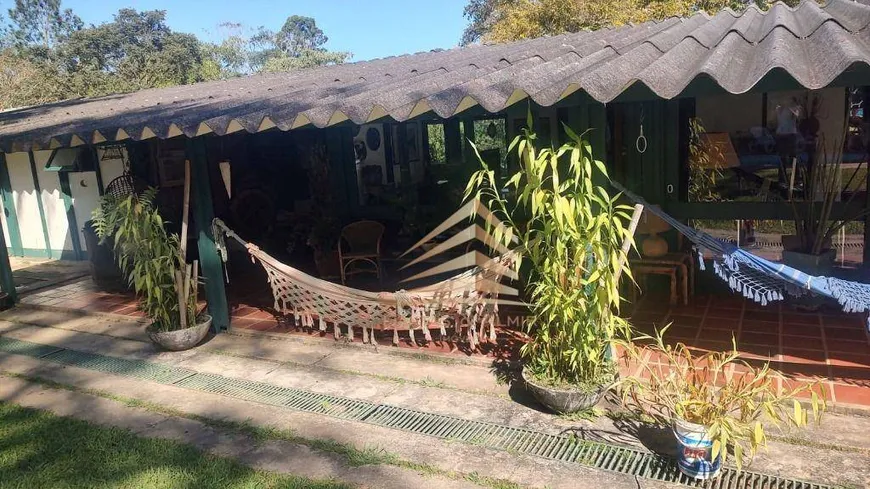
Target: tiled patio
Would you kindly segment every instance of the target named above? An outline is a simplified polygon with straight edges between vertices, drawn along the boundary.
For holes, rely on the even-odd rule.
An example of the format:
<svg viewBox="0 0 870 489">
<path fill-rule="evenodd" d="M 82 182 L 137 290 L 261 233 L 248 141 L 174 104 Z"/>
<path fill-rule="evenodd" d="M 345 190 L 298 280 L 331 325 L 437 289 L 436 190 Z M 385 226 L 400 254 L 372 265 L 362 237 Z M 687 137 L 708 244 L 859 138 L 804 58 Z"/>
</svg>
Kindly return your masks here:
<svg viewBox="0 0 870 489">
<path fill-rule="evenodd" d="M 732 334 L 737 340 L 739 349 L 749 361 L 771 360 L 772 366 L 785 373 L 789 383 L 821 379 L 830 399 L 838 404 L 870 408 L 870 337 L 864 319 L 859 315 L 848 315 L 829 309 L 814 313 L 800 312 L 780 303 L 764 307 L 733 295 L 706 295 L 695 297 L 689 306 L 671 306 L 662 298 L 649 296 L 642 300 L 630 314 L 634 325 L 639 331 L 650 333 L 654 328 L 673 323 L 665 336 L 672 341 L 681 341 L 700 350 L 724 350 L 730 348 Z M 27 295 L 21 299 L 24 304 L 142 317 L 131 294 L 121 294 L 98 291 L 88 278 L 79 281 Z M 267 287 L 245 288 L 247 295 L 230 300 L 233 328 L 271 333 L 302 335 L 334 342 L 332 333 L 296 330 L 271 310 L 271 295 Z M 514 357 L 521 338 L 516 332 L 502 327 L 497 345 L 484 343 L 479 352 L 469 352 L 460 342 L 440 341 L 437 332 L 433 331 L 434 342 L 420 347 L 431 353 L 468 355 L 473 353 L 503 357 Z M 391 344 L 392 332 L 387 331 L 377 338 L 381 345 Z M 417 348 L 404 333 L 400 347 Z M 418 345 L 422 345 L 422 335 L 417 334 Z"/>
</svg>

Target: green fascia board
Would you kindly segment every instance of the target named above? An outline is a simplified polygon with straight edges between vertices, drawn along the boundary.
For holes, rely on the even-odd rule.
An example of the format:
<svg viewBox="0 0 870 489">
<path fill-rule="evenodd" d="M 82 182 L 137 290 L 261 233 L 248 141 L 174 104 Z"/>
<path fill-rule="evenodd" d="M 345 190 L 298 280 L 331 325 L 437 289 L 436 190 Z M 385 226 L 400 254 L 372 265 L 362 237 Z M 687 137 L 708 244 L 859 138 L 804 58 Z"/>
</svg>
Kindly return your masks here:
<svg viewBox="0 0 870 489">
<path fill-rule="evenodd" d="M 86 251 L 82 251 L 81 254 L 76 253 L 75 250 L 52 250 L 46 251 L 45 249 L 37 248 L 24 248 L 19 252 L 14 252 L 11 247 L 5 247 L 10 257 L 11 256 L 29 258 L 44 258 L 61 260 L 80 261 L 85 261 L 88 259 L 88 255 Z"/>
</svg>

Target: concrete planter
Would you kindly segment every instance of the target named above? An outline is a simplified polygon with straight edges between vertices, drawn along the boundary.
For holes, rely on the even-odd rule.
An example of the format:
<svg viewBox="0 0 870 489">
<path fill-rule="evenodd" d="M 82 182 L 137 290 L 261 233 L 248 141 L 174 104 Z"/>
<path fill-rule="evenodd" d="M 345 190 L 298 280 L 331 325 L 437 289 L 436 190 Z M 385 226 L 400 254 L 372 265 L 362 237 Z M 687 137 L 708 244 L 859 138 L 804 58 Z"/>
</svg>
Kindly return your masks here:
<svg viewBox="0 0 870 489">
<path fill-rule="evenodd" d="M 782 254 L 782 262 L 791 267 L 799 270 L 805 273 L 817 276 L 830 276 L 836 262 L 836 250 L 829 249 L 817 255 L 803 253 L 799 252 L 784 250 Z"/>
<path fill-rule="evenodd" d="M 782 253 L 782 262 L 786 265 L 813 276 L 831 276 L 836 262 L 836 250 L 832 249 L 828 249 L 817 255 L 785 250 Z M 796 297 L 790 298 L 791 305 L 799 310 L 814 311 L 818 310 L 826 301 L 821 297 L 811 294 L 807 294 L 801 297 Z"/>
<path fill-rule="evenodd" d="M 562 414 L 572 413 L 592 408 L 602 399 L 607 390 L 608 386 L 604 384 L 594 391 L 590 392 L 582 391 L 578 389 L 573 389 L 557 388 L 545 385 L 535 381 L 524 369 L 521 374 L 528 389 L 536 400 L 554 412 Z"/>
<path fill-rule="evenodd" d="M 197 323 L 195 326 L 180 330 L 161 332 L 157 332 L 149 331 L 148 334 L 151 340 L 166 350 L 175 351 L 179 351 L 191 349 L 202 341 L 208 333 L 212 323 L 212 316 L 205 314 L 201 314 L 197 319 Z"/>
</svg>

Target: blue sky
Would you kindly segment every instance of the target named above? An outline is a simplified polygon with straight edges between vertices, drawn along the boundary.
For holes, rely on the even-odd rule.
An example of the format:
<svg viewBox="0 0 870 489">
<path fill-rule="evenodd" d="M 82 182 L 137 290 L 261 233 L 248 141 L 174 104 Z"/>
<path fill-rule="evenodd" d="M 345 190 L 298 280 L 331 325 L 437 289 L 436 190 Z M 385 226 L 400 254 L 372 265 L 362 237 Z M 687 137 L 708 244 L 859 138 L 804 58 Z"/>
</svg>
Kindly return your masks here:
<svg viewBox="0 0 870 489">
<path fill-rule="evenodd" d="M 217 24 L 228 21 L 240 23 L 250 27 L 264 26 L 273 30 L 279 29 L 287 17 L 294 14 L 314 17 L 318 26 L 329 36 L 328 49 L 353 52 L 353 61 L 456 46 L 466 23 L 461 13 L 468 0 L 438 0 L 423 2 L 416 0 L 292 0 L 281 2 L 262 0 L 129 0 L 120 1 L 63 0 L 62 5 L 75 11 L 87 24 L 108 21 L 117 10 L 124 7 L 130 7 L 140 10 L 167 10 L 167 22 L 174 30 L 192 33 L 203 39 L 214 38 Z M 4 11 L 12 2 L 7 0 L 0 2 Z"/>
</svg>

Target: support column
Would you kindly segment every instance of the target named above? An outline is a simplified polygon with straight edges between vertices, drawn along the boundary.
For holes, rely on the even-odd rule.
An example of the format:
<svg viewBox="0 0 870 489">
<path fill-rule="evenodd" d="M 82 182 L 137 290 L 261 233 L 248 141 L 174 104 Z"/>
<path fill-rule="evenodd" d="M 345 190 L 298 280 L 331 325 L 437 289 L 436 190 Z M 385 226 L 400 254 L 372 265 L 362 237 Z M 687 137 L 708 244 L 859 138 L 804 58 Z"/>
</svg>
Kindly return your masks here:
<svg viewBox="0 0 870 489">
<path fill-rule="evenodd" d="M 47 221 L 42 197 L 41 187 L 39 181 L 38 172 L 35 161 L 35 157 L 33 151 L 28 152 L 28 153 L 32 176 L 39 214 L 40 216 L 45 244 L 46 256 L 48 258 L 52 258 L 52 254 L 50 238 L 47 225 Z"/>
<path fill-rule="evenodd" d="M 17 300 L 17 294 L 15 288 L 14 280 L 4 235 L 2 231 L 2 222 L 0 222 L 0 286 L 4 292 L 8 295 L 10 301 L 13 305 Z"/>
<path fill-rule="evenodd" d="M 587 119 L 586 128 L 589 130 L 588 135 L 588 139 L 592 148 L 593 157 L 596 159 L 606 163 L 607 157 L 606 138 L 607 122 L 605 105 L 598 103 L 591 103 L 586 106 L 585 114 Z M 594 173 L 595 184 L 606 187 L 607 183 L 599 173 Z M 612 169 L 608 168 L 608 175 Z"/>
<path fill-rule="evenodd" d="M 71 194 L 71 187 L 69 179 L 69 173 L 65 172 L 59 172 L 58 174 L 62 200 L 64 204 L 68 225 L 71 242 L 76 260 L 84 260 L 85 258 L 79 237 L 79 229 L 74 207 L 73 200 Z"/>
<path fill-rule="evenodd" d="M 224 275 L 223 264 L 216 250 L 214 238 L 212 234 L 212 223 L 214 216 L 209 170 L 207 158 L 206 142 L 203 137 L 187 139 L 186 155 L 191 163 L 192 192 L 194 215 L 197 228 L 199 258 L 202 271 L 201 275 L 205 285 L 205 293 L 208 306 L 208 313 L 213 317 L 213 331 L 220 332 L 229 329 L 230 324 L 228 303 L 224 283 Z"/>
<path fill-rule="evenodd" d="M 99 196 L 103 196 L 105 192 L 104 181 L 103 183 L 101 168 L 99 152 L 97 146 L 91 146 L 92 153 L 94 161 L 95 168 L 94 169 L 98 188 Z"/>
<path fill-rule="evenodd" d="M 7 245 L 11 247 L 13 255 L 19 256 L 23 255 L 23 247 L 20 232 L 20 228 L 17 216 L 17 212 L 14 201 L 5 153 L 0 153 L 0 198 L 2 198 L 3 206 L 6 216 L 6 223 L 10 241 Z"/>
</svg>

